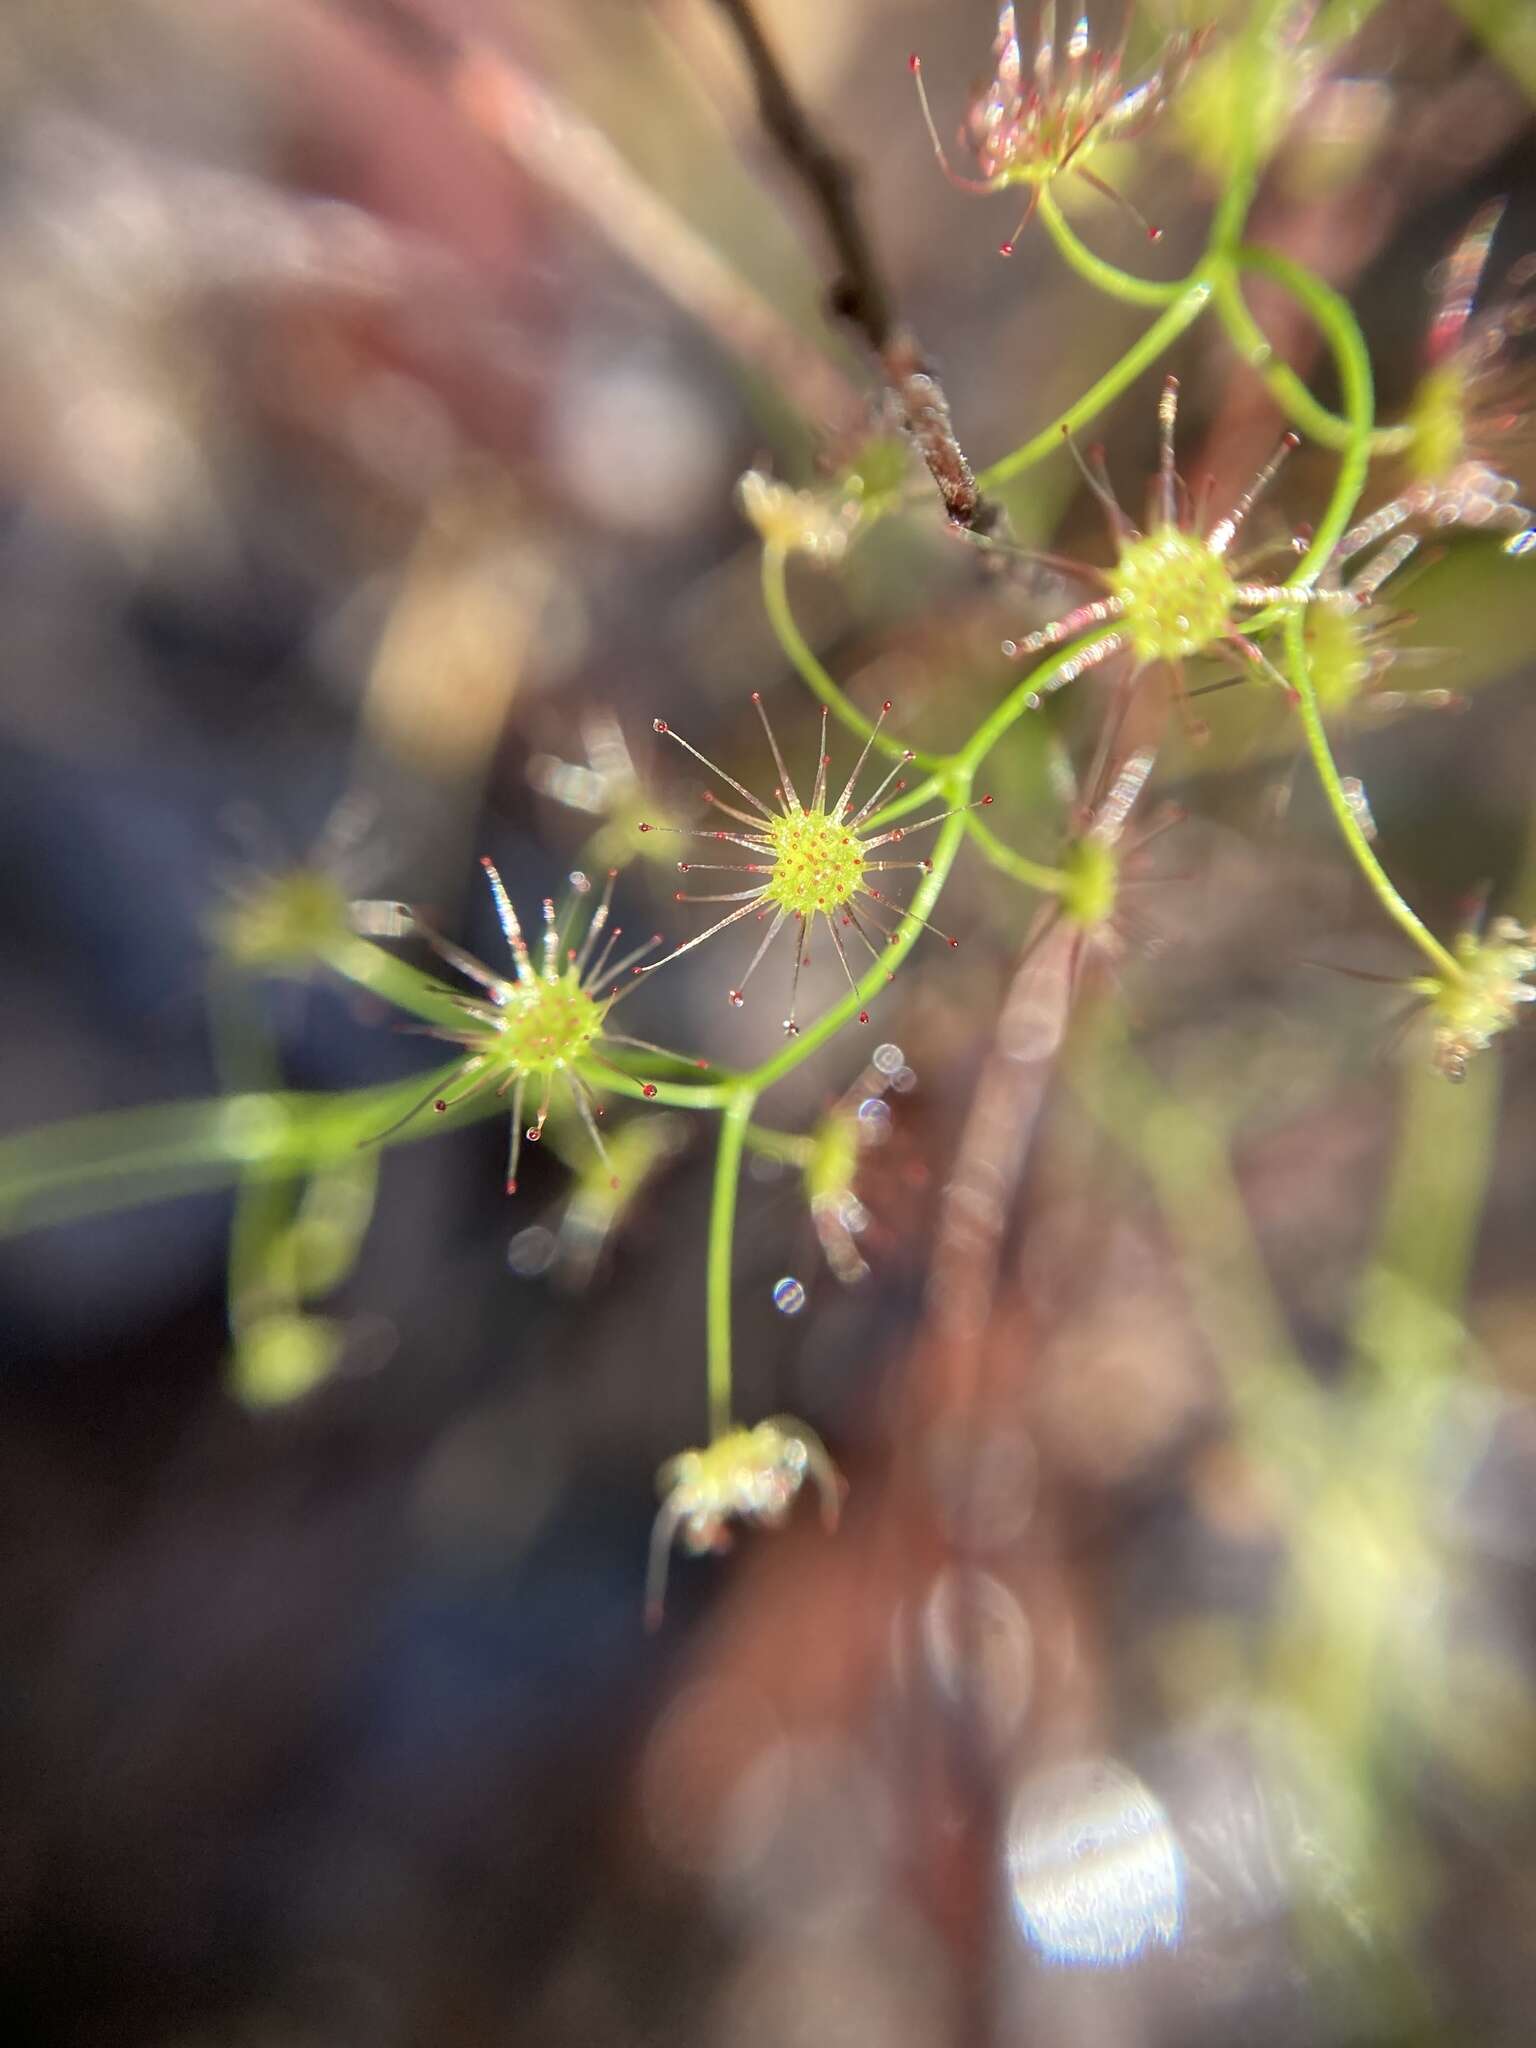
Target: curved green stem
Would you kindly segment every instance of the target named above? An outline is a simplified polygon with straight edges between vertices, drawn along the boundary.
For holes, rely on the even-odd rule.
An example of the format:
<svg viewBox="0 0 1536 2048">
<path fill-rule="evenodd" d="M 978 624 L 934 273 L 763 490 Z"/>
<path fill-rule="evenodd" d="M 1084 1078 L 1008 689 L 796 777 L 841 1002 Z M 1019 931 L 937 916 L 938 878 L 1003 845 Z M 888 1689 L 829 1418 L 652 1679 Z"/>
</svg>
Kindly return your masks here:
<svg viewBox="0 0 1536 2048">
<path fill-rule="evenodd" d="M 396 1008 L 434 1025 L 463 1024 L 463 1014 L 441 983 L 373 942 L 342 932 L 319 950 L 318 958 L 329 970 L 361 987 Z"/>
<path fill-rule="evenodd" d="M 1053 659 L 1031 671 L 998 705 L 972 736 L 971 740 L 954 756 L 951 766 L 955 772 L 970 781 L 991 749 L 1027 709 L 1033 708 L 1030 700 L 1049 693 L 1055 679 L 1095 642 L 1104 638 L 1107 628 L 1082 635 L 1056 651 Z"/>
<path fill-rule="evenodd" d="M 876 733 L 873 723 L 857 711 L 805 641 L 794 618 L 788 598 L 785 549 L 770 541 L 763 546 L 761 576 L 764 607 L 781 648 L 812 693 L 841 723 L 862 740 L 873 740 L 874 749 L 892 759 L 903 759 L 910 750 L 886 733 Z M 943 768 L 943 757 L 912 751 L 911 758 L 924 769 Z"/>
<path fill-rule="evenodd" d="M 1026 886 L 1045 893 L 1059 894 L 1066 884 L 1066 877 L 1060 870 L 1032 860 L 1018 853 L 1001 841 L 981 820 L 975 812 L 966 812 L 965 818 L 966 829 L 990 864 Z"/>
<path fill-rule="evenodd" d="M 1083 244 L 1064 216 L 1049 184 L 1041 186 L 1038 202 L 1038 214 L 1067 264 L 1092 287 L 1126 303 L 1154 307 L 1170 305 L 1187 289 L 1188 280 L 1182 278 L 1164 283 L 1142 279 L 1099 258 Z"/>
<path fill-rule="evenodd" d="M 1081 429 L 1130 386 L 1196 320 L 1210 301 L 1213 286 L 1202 276 L 1179 287 L 1179 294 L 1135 344 L 1078 399 L 1036 435 L 980 473 L 976 481 L 983 492 L 991 494 L 1061 446 L 1064 435 Z"/>
<path fill-rule="evenodd" d="M 707 1260 L 707 1377 L 710 1441 L 727 1434 L 732 1426 L 731 1280 L 734 1226 L 742 1153 L 757 1093 L 751 1087 L 737 1087 L 721 1121 L 710 1214 Z"/>
<path fill-rule="evenodd" d="M 1357 435 L 1353 424 L 1320 404 L 1292 366 L 1275 357 L 1273 348 L 1243 297 L 1240 272 L 1221 264 L 1214 273 L 1216 309 L 1231 342 L 1241 356 L 1263 380 L 1284 414 L 1299 431 L 1319 444 L 1338 450 L 1353 447 Z M 1411 429 L 1396 427 L 1373 429 L 1368 442 L 1373 455 L 1381 455 L 1401 450 L 1411 438 Z"/>
<path fill-rule="evenodd" d="M 1275 279 L 1311 312 L 1329 344 L 1336 363 L 1350 437 L 1344 449 L 1331 499 L 1311 545 L 1287 581 L 1295 587 L 1309 583 L 1325 566 L 1353 516 L 1368 469 L 1372 443 L 1374 397 L 1369 356 L 1355 315 L 1340 295 L 1287 258 L 1257 248 L 1239 248 L 1232 253 L 1237 270 L 1251 269 Z M 1442 978 L 1461 980 L 1463 971 L 1452 953 L 1432 934 L 1393 885 L 1371 847 L 1343 791 L 1310 676 L 1302 612 L 1297 608 L 1284 616 L 1284 630 L 1291 680 L 1296 690 L 1307 747 L 1337 825 L 1360 870 L 1384 909 L 1435 967 Z"/>
<path fill-rule="evenodd" d="M 867 834 L 875 834 L 938 797 L 944 797 L 949 793 L 950 785 L 946 777 L 950 762 L 943 763 L 946 773 L 930 773 L 919 783 L 905 790 L 883 805 L 866 820 L 860 830 Z"/>
<path fill-rule="evenodd" d="M 1371 363 L 1364 339 L 1352 309 L 1340 294 L 1288 258 L 1267 249 L 1244 246 L 1234 250 L 1232 260 L 1238 270 L 1253 270 L 1276 281 L 1306 308 L 1327 340 L 1337 366 L 1345 421 L 1349 430 L 1332 494 L 1311 543 L 1287 581 L 1296 586 L 1310 584 L 1326 564 L 1349 525 L 1362 492 L 1371 459 L 1374 421 L 1374 396 Z"/>
<path fill-rule="evenodd" d="M 1396 889 L 1377 858 L 1346 795 L 1329 744 L 1310 675 L 1302 618 L 1298 612 L 1285 619 L 1285 635 L 1290 677 L 1297 694 L 1306 745 L 1334 819 L 1359 868 L 1383 908 L 1432 963 L 1441 977 L 1454 982 L 1464 979 L 1462 968 L 1450 951 L 1436 939 Z"/>
</svg>

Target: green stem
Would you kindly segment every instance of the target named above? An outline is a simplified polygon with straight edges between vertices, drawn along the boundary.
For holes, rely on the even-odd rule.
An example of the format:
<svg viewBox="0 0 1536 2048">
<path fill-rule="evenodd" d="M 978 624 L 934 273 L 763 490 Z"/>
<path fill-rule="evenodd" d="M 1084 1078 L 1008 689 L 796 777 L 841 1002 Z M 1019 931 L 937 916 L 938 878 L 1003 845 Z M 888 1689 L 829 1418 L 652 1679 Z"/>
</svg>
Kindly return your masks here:
<svg viewBox="0 0 1536 2048">
<path fill-rule="evenodd" d="M 1085 634 L 1056 651 L 1054 659 L 1034 669 L 1003 699 L 952 760 L 952 771 L 966 779 L 967 789 L 989 751 L 1027 709 L 1032 708 L 1032 699 L 1048 693 L 1054 680 L 1096 641 L 1103 639 L 1112 626 Z"/>
<path fill-rule="evenodd" d="M 1262 138 L 1259 123 L 1251 121 L 1239 130 L 1239 142 L 1225 176 L 1221 195 L 1212 218 L 1207 243 L 1207 257 L 1220 257 L 1232 249 L 1243 233 L 1264 166 L 1260 154 Z M 1257 69 L 1272 61 L 1268 43 L 1282 10 L 1291 0 L 1270 0 L 1253 8 L 1240 35 L 1245 46 L 1233 78 L 1241 82 L 1247 74 L 1250 91 L 1258 92 L 1261 85 Z"/>
<path fill-rule="evenodd" d="M 976 478 L 983 493 L 992 493 L 1060 447 L 1065 434 L 1077 432 L 1122 393 L 1197 319 L 1211 299 L 1212 285 L 1202 277 L 1180 287 L 1180 294 L 1132 347 L 1079 398 L 1046 427 L 1008 455 L 997 460 Z"/>
<path fill-rule="evenodd" d="M 761 579 L 764 606 L 780 647 L 809 689 L 841 723 L 862 740 L 873 740 L 874 749 L 895 761 L 907 757 L 910 750 L 887 733 L 876 734 L 873 723 L 856 710 L 801 635 L 790 606 L 787 587 L 786 554 L 782 547 L 769 541 L 763 547 Z M 944 767 L 943 757 L 911 751 L 911 758 L 926 770 Z"/>
<path fill-rule="evenodd" d="M 1091 286 L 1126 303 L 1154 307 L 1171 305 L 1187 288 L 1188 280 L 1182 278 L 1163 283 L 1142 279 L 1099 258 L 1083 244 L 1065 218 L 1049 184 L 1041 186 L 1037 212 L 1060 252 L 1071 268 Z"/>
<path fill-rule="evenodd" d="M 1338 450 L 1352 447 L 1357 437 L 1355 426 L 1319 403 L 1292 366 L 1275 357 L 1274 349 L 1243 298 L 1240 273 L 1223 265 L 1213 273 L 1217 311 L 1236 350 L 1265 383 L 1281 409 L 1297 429 L 1317 443 Z M 1411 429 L 1396 427 L 1372 430 L 1369 446 L 1376 456 L 1402 450 L 1411 438 Z"/>
<path fill-rule="evenodd" d="M 1377 858 L 1346 795 L 1330 748 L 1310 674 L 1302 617 L 1299 612 L 1287 617 L 1284 628 L 1290 678 L 1295 688 L 1307 748 L 1336 823 L 1359 868 L 1383 908 L 1432 963 L 1441 977 L 1455 983 L 1463 979 L 1463 969 L 1446 947 L 1437 940 L 1396 889 Z"/>
<path fill-rule="evenodd" d="M 966 812 L 965 828 L 992 866 L 1027 886 L 1045 893 L 1059 894 L 1066 885 L 1066 877 L 1060 870 L 1031 860 L 1006 845 L 984 824 L 975 812 Z"/>
<path fill-rule="evenodd" d="M 930 774 L 919 783 L 884 804 L 864 822 L 860 833 L 874 835 L 913 811 L 948 793 L 950 785 L 946 778 L 951 763 L 945 762 L 943 773 Z"/>
<path fill-rule="evenodd" d="M 1287 581 L 1295 587 L 1310 584 L 1324 568 L 1353 517 L 1370 465 L 1374 422 L 1374 395 L 1370 358 L 1361 330 L 1346 300 L 1319 279 L 1279 253 L 1255 247 L 1239 247 L 1231 257 L 1238 270 L 1252 270 L 1275 280 L 1309 311 L 1329 344 L 1338 372 L 1344 416 L 1350 432 L 1330 499 L 1310 545 Z"/>
<path fill-rule="evenodd" d="M 301 1184 L 297 1177 L 276 1179 L 269 1176 L 243 1175 L 237 1187 L 229 1240 L 227 1294 L 227 1317 L 231 1336 L 237 1345 L 253 1324 L 274 1313 L 297 1311 L 300 1301 L 295 1254 L 295 1222 Z"/>
<path fill-rule="evenodd" d="M 619 1094 L 631 1100 L 653 1102 L 676 1108 L 701 1111 L 720 1107 L 728 1103 L 737 1082 L 737 1077 L 722 1078 L 712 1083 L 688 1084 L 645 1078 L 621 1072 L 610 1064 L 596 1071 L 586 1070 L 589 1083 L 600 1092 L 606 1091 Z"/>
<path fill-rule="evenodd" d="M 282 1178 L 242 1173 L 237 1180 L 228 1240 L 226 1300 L 228 1328 L 237 1351 L 261 1317 L 298 1308 L 296 1260 L 293 1255 L 294 1223 L 302 1193 L 302 1177 Z M 281 1091 L 283 1080 L 277 1049 L 267 1024 L 265 991 L 217 955 L 207 976 L 207 1014 L 216 1075 L 227 1096 Z"/>
<path fill-rule="evenodd" d="M 436 980 L 368 940 L 341 933 L 318 956 L 332 972 L 359 985 L 396 1008 L 436 1025 L 463 1025 L 463 1013 Z"/>
<path fill-rule="evenodd" d="M 461 1063 L 384 1086 L 322 1094 L 264 1091 L 94 1115 L 0 1139 L 0 1238 L 38 1227 L 217 1187 L 244 1178 L 302 1177 L 368 1143 L 398 1146 L 507 1112 L 505 1101 L 491 1092 L 480 1093 L 438 1117 L 424 1111 L 393 1131 L 390 1126 L 451 1082 Z M 740 1083 L 730 1080 L 694 1087 L 664 1082 L 649 1083 L 605 1069 L 588 1075 L 599 1089 L 693 1111 L 727 1105 Z"/>
<path fill-rule="evenodd" d="M 1426 1058 L 1412 1060 L 1405 1076 L 1390 1179 L 1379 1222 L 1375 1252 L 1361 1289 L 1351 1343 L 1356 1378 L 1368 1378 L 1401 1408 L 1416 1394 L 1427 1393 L 1459 1368 L 1465 1353 L 1463 1318 L 1466 1289 L 1488 1187 L 1498 1125 L 1500 1061 L 1477 1060 L 1462 1087 L 1451 1088 Z"/>
<path fill-rule="evenodd" d="M 932 869 L 920 887 L 883 959 L 866 972 L 855 990 L 730 1089 L 721 1128 L 711 1207 L 706 1285 L 707 1311 L 707 1376 L 711 1439 L 728 1431 L 732 1425 L 731 1366 L 731 1274 L 733 1234 L 741 1156 L 751 1134 L 751 1116 L 759 1095 L 816 1051 L 878 993 L 914 944 L 927 914 L 943 886 L 965 834 L 965 813 L 946 819 L 935 845 Z M 948 788 L 954 802 L 965 802 L 970 780 L 952 779 Z M 769 1150 L 765 1133 L 757 1135 L 757 1149 Z"/>
<path fill-rule="evenodd" d="M 744 1086 L 734 1093 L 721 1122 L 710 1213 L 707 1261 L 707 1376 L 710 1440 L 714 1442 L 732 1429 L 731 1284 L 734 1225 L 742 1154 L 757 1092 Z"/>
</svg>

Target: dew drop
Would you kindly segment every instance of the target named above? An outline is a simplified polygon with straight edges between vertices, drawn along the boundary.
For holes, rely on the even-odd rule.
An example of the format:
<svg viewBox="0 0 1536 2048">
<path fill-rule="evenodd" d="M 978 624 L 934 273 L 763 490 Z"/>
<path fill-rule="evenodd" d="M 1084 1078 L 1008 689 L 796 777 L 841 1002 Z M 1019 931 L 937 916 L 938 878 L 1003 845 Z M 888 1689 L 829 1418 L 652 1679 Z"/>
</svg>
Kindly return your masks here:
<svg viewBox="0 0 1536 2048">
<path fill-rule="evenodd" d="M 870 1020 L 870 1015 L 867 1009 L 861 1009 L 858 1014 L 858 1020 L 860 1024 L 868 1024 Z"/>
<path fill-rule="evenodd" d="M 728 992 L 728 1000 L 733 1007 L 739 1008 L 744 1005 L 744 995 L 742 991 L 733 989 Z"/>
<path fill-rule="evenodd" d="M 777 1281 L 772 1290 L 772 1298 L 775 1308 L 783 1315 L 796 1315 L 804 1308 L 807 1298 L 805 1289 L 799 1279 L 792 1276 L 785 1276 Z"/>
<path fill-rule="evenodd" d="M 653 721 L 653 728 L 656 733 L 666 735 L 669 731 L 668 725 L 665 720 L 657 719 Z"/>
<path fill-rule="evenodd" d="M 653 1099 L 657 1093 L 657 1085 L 647 1082 L 642 1084 L 641 1092 L 644 1098 L 649 1099 Z"/>
<path fill-rule="evenodd" d="M 445 1113 L 448 1107 L 448 1102 L 444 1099 L 440 1098 L 434 1101 L 433 1106 L 434 1112 L 440 1114 Z"/>
</svg>

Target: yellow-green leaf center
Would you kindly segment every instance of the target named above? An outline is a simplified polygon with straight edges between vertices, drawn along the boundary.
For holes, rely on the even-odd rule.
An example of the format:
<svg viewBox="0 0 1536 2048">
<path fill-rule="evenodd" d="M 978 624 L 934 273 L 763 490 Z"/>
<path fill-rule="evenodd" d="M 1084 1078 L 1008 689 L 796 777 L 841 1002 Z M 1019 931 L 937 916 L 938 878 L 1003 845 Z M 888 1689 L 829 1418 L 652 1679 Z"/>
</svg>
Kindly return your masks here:
<svg viewBox="0 0 1536 2048">
<path fill-rule="evenodd" d="M 852 830 L 821 809 L 795 811 L 773 820 L 766 828 L 773 843 L 773 869 L 765 889 L 768 900 L 802 919 L 816 913 L 830 914 L 849 901 L 862 883 L 865 863 L 861 842 Z"/>
<path fill-rule="evenodd" d="M 1122 602 L 1124 627 L 1142 661 L 1173 661 L 1199 652 L 1232 632 L 1237 590 L 1224 562 L 1201 537 L 1167 525 L 1125 545 L 1110 580 L 1112 592 Z"/>
<path fill-rule="evenodd" d="M 546 1073 L 575 1064 L 588 1051 L 600 1033 L 605 1005 L 581 988 L 573 965 L 558 979 L 509 984 L 509 996 L 500 1014 L 495 1057 L 517 1072 Z"/>
</svg>

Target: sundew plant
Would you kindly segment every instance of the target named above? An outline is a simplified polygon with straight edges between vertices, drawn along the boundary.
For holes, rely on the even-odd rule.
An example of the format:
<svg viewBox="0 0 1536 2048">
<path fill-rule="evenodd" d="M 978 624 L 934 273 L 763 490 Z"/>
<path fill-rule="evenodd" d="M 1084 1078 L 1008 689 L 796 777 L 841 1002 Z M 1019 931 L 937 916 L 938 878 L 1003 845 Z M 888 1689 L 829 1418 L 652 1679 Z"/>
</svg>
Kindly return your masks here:
<svg viewBox="0 0 1536 2048">
<path fill-rule="evenodd" d="M 376 1211 L 381 1161 L 405 1176 L 423 1140 L 485 1118 L 506 1120 L 505 1166 L 477 1191 L 535 1275 L 563 1257 L 593 1291 L 669 1175 L 709 1168 L 700 1241 L 649 1240 L 687 1288 L 698 1423 L 660 1465 L 652 1535 L 633 1554 L 633 1617 L 667 1641 L 666 1591 L 730 1583 L 676 1555 L 766 1550 L 792 1521 L 795 1559 L 853 1542 L 872 1429 L 849 1423 L 859 1381 L 783 1403 L 744 1398 L 735 1364 L 741 1320 L 770 1299 L 797 1332 L 886 1285 L 879 1216 L 906 1201 L 929 1205 L 909 1241 L 916 1391 L 894 1427 L 904 1457 L 936 1413 L 958 1413 L 978 1472 L 1004 1437 L 989 1317 L 1035 1241 L 1018 1193 L 1059 1113 L 1105 1147 L 1093 1189 L 1141 1189 L 1222 1387 L 1215 1400 L 1281 1531 L 1273 1626 L 1248 1663 L 1211 1629 L 1198 1654 L 1285 1716 L 1286 1783 L 1352 1781 L 1348 1841 L 1309 1865 L 1303 1823 L 1283 1856 L 1305 1948 L 1345 2003 L 1366 1983 L 1395 2039 L 1434 2040 L 1434 1988 L 1407 1957 L 1428 1907 L 1421 1838 L 1383 1775 L 1385 1692 L 1415 1754 L 1478 1777 L 1471 1717 L 1491 1715 L 1489 1784 L 1529 1803 L 1531 1694 L 1445 1678 L 1423 1480 L 1476 1365 L 1465 1300 L 1505 1061 L 1518 1060 L 1536 973 L 1532 856 L 1489 879 L 1389 828 L 1393 789 L 1356 771 L 1363 740 L 1396 713 L 1455 709 L 1496 669 L 1478 604 L 1435 601 L 1456 579 L 1532 616 L 1536 297 L 1515 194 L 1443 189 L 1414 233 L 1416 333 L 1378 389 L 1362 276 L 1389 236 L 1355 193 L 1393 145 L 1386 100 L 1427 15 L 1528 94 L 1536 56 L 1524 9 L 1487 0 L 1180 0 L 907 8 L 868 91 L 906 110 L 900 167 L 870 160 L 854 83 L 839 86 L 857 149 L 801 77 L 807 11 L 697 0 L 666 75 L 707 102 L 712 63 L 753 87 L 756 170 L 803 233 L 825 304 L 774 305 L 769 256 L 719 249 L 631 150 L 623 116 L 563 102 L 532 54 L 445 36 L 438 75 L 465 133 L 678 298 L 747 391 L 762 451 L 716 498 L 754 625 L 709 699 L 616 637 L 588 703 L 545 692 L 529 779 L 552 855 L 534 862 L 506 828 L 461 854 L 494 913 L 495 956 L 464 944 L 443 892 L 391 863 L 384 894 L 348 845 L 246 866 L 203 913 L 221 1094 L 44 1123 L 0 1142 L 0 1231 L 12 1236 L 213 1186 L 230 1186 L 228 1392 L 264 1418 L 317 1398 L 346 1360 L 347 1328 L 326 1306 L 356 1266 Z M 1159 988 L 1180 987 L 1168 926 L 1214 925 L 1236 845 L 1258 866 L 1306 868 L 1307 941 L 1280 914 L 1262 955 L 1282 1033 L 1336 1032 L 1338 1069 L 1391 1092 L 1394 1140 L 1343 1353 L 1319 1374 L 1254 1237 L 1232 1140 L 1241 1079 L 1211 1080 L 1138 1010 L 1138 974 L 1159 947 Z M 1008 1782 L 1005 1865 L 1013 1922 L 1045 1966 L 1122 1965 L 1180 1940 L 1193 1897 L 1147 1788 L 1122 1765 Z M 275 1071 L 264 990 L 301 983 L 361 992 L 371 1029 L 407 1032 L 422 1056 L 406 1080 L 300 1090 Z M 951 1576 L 914 1627 L 989 1769 L 1005 1748 L 986 1660 L 1017 1586 L 993 1559 L 983 1593 Z M 1041 375 L 1012 384 L 1007 429 L 963 387 L 965 308 L 1002 288 L 1030 304 Z M 889 244 L 918 166 L 947 247 L 918 340 Z M 901 1050 L 968 1010 L 975 1088 L 922 1123 L 923 1063 Z M 740 1221 L 761 1173 L 794 1216 L 778 1286 L 763 1281 Z M 569 1189 L 559 1246 L 527 1249 L 530 1149 Z M 413 657 L 430 665 L 454 621 L 429 541 L 415 559 L 437 595 Z M 1112 1909 L 1081 1891 L 1117 1841 L 1140 1875 Z M 1108 1440 L 1137 1403 L 1137 1379 L 1110 1391 L 1084 1376 Z M 1294 1728 L 1310 1713 L 1333 1749 L 1295 1765 Z M 975 1503 L 933 1523 L 966 1556 Z M 923 1129 L 929 1163 L 902 1179 L 901 1137 Z M 1198 1025 L 1215 999 L 1193 973 L 1184 994 Z M 628 477 L 634 533 L 649 485 Z M 494 573 L 465 600 L 495 609 Z"/>
</svg>

